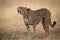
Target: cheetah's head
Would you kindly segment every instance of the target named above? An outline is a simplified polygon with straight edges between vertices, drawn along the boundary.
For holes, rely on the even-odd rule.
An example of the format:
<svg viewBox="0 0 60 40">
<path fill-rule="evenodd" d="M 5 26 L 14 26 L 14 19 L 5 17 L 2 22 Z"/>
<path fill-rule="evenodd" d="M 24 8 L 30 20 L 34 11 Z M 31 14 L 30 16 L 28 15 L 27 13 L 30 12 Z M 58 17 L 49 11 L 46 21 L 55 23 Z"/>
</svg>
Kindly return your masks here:
<svg viewBox="0 0 60 40">
<path fill-rule="evenodd" d="M 26 7 L 18 7 L 17 10 L 18 13 L 24 15 L 26 14 L 24 13 L 27 13 Z"/>
</svg>

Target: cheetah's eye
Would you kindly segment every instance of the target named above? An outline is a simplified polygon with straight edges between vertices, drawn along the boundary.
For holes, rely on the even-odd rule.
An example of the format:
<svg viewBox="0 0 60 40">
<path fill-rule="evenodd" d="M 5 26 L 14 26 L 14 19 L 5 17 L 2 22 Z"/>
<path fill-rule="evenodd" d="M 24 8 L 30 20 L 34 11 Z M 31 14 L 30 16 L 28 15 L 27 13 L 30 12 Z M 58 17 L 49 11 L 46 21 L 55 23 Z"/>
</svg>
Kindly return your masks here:
<svg viewBox="0 0 60 40">
<path fill-rule="evenodd" d="M 17 10 L 18 13 L 21 14 L 21 10 Z"/>
<path fill-rule="evenodd" d="M 19 11 L 20 10 L 16 11 L 19 12 Z"/>
</svg>

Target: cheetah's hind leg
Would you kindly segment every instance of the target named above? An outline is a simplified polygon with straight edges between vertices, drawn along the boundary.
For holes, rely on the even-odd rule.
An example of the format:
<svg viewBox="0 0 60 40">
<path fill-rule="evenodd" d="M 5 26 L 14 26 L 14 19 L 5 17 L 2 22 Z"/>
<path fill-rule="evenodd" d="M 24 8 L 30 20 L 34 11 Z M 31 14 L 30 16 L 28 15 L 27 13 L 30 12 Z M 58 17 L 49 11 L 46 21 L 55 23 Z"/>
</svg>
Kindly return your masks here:
<svg viewBox="0 0 60 40">
<path fill-rule="evenodd" d="M 42 21 L 43 28 L 46 33 L 49 34 L 49 25 L 48 21 L 45 20 L 45 18 L 43 18 Z"/>
</svg>

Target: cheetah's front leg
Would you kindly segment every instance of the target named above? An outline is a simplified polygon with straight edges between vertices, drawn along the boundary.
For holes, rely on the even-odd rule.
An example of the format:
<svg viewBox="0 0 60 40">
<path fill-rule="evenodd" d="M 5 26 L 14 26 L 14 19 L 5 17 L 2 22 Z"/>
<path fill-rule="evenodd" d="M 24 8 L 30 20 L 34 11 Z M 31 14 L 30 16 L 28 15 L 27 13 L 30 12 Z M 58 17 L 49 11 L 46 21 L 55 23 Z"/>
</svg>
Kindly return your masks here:
<svg viewBox="0 0 60 40">
<path fill-rule="evenodd" d="M 26 30 L 29 32 L 30 31 L 29 27 L 30 29 L 29 24 L 25 24 L 27 28 Z"/>
<path fill-rule="evenodd" d="M 33 26 L 34 33 L 35 33 L 36 25 L 35 23 Z"/>
</svg>

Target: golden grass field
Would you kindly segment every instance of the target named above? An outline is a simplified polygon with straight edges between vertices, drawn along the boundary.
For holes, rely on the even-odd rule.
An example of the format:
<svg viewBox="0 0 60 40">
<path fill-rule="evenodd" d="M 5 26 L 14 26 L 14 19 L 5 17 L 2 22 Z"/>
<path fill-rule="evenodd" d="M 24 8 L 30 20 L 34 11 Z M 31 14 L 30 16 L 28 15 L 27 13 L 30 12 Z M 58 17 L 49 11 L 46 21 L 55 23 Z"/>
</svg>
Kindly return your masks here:
<svg viewBox="0 0 60 40">
<path fill-rule="evenodd" d="M 59 3 L 60 5 L 60 0 L 0 0 L 0 40 L 60 40 L 60 6 Z M 33 34 L 33 29 L 31 25 L 30 30 L 31 32 L 28 33 L 26 29 L 26 26 L 24 25 L 23 16 L 17 13 L 17 7 L 20 7 L 18 6 L 22 6 L 30 8 L 33 10 L 36 10 L 42 8 L 46 8 L 50 10 L 51 12 L 51 16 L 52 22 L 55 21 L 57 22 L 54 28 L 51 28 L 50 26 L 49 30 L 50 34 L 47 35 L 43 29 L 42 25 L 43 24 L 39 23 L 36 28 L 36 32 L 34 33 Z"/>
</svg>

